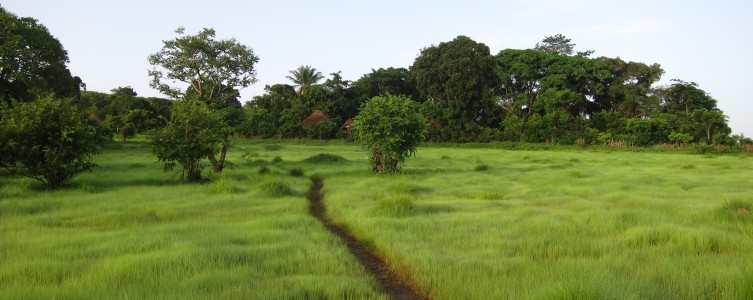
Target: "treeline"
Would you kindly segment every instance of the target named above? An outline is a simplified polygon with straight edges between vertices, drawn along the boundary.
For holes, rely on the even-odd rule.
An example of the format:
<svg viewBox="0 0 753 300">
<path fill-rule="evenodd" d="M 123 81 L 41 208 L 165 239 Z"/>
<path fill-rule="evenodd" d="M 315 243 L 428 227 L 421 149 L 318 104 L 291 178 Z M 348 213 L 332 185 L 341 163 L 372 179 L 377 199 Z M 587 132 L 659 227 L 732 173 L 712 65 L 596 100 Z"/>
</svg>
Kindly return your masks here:
<svg viewBox="0 0 753 300">
<path fill-rule="evenodd" d="M 429 141 L 462 142 L 516 141 L 567 144 L 601 144 L 646 146 L 665 143 L 678 144 L 697 143 L 732 145 L 750 141 L 742 136 L 732 136 L 726 117 L 717 106 L 717 101 L 695 83 L 677 80 L 666 86 L 657 86 L 664 72 L 660 65 L 626 61 L 619 58 L 591 57 L 593 51 L 575 52 L 573 43 L 561 34 L 546 38 L 532 49 L 506 49 L 493 56 L 487 46 L 464 36 L 423 49 L 410 68 L 379 68 L 353 82 L 344 80 L 335 72 L 323 83 L 301 81 L 292 76 L 295 86 L 282 83 L 265 87 L 265 94 L 255 97 L 244 105 L 247 117 L 242 134 L 261 138 L 284 137 L 333 138 L 346 133 L 338 128 L 349 119 L 355 117 L 361 104 L 374 96 L 387 94 L 404 95 L 420 103 L 421 111 L 434 126 L 428 137 Z M 302 126 L 302 121 L 317 109 L 323 112 L 331 122 L 325 121 L 316 126 Z M 316 70 L 308 65 L 290 72 L 297 75 L 302 68 L 316 75 Z"/>
</svg>

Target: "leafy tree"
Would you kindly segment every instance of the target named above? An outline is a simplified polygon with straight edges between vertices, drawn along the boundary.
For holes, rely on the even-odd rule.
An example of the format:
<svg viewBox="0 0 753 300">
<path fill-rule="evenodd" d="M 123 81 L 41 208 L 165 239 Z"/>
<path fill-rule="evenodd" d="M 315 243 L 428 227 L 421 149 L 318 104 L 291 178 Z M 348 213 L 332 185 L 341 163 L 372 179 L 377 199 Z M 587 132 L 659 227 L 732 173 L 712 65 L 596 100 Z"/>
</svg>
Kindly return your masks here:
<svg viewBox="0 0 753 300">
<path fill-rule="evenodd" d="M 659 99 L 653 95 L 652 86 L 661 79 L 664 70 L 657 64 L 647 65 L 643 63 L 635 62 L 626 62 L 619 58 L 613 58 L 601 57 L 596 59 L 609 70 L 609 75 L 604 81 L 605 88 L 602 92 L 595 95 L 595 102 L 599 105 L 601 109 L 613 110 L 618 112 L 627 118 L 646 117 L 650 116 L 653 111 L 657 110 L 659 103 Z"/>
<path fill-rule="evenodd" d="M 104 141 L 104 136 L 96 124 L 89 120 L 70 99 L 56 99 L 52 94 L 27 103 L 15 103 L 13 108 L 5 106 L 0 124 L 0 165 L 12 173 L 38 180 L 48 189 L 57 189 L 69 182 L 78 173 L 91 170 L 95 165 L 92 161 L 92 156 L 97 153 L 100 146 Z"/>
<path fill-rule="evenodd" d="M 35 19 L 26 17 L 20 18 L 0 6 L 0 98 L 9 105 L 11 99 L 25 101 L 31 101 L 52 92 L 59 97 L 70 97 L 77 96 L 84 85 L 80 78 L 72 76 L 66 65 L 68 61 L 68 55 L 59 41 L 51 35 L 47 28 Z"/>
<path fill-rule="evenodd" d="M 683 112 L 689 117 L 694 110 L 701 108 L 708 110 L 712 110 L 716 108 L 716 100 L 703 90 L 699 88 L 698 84 L 694 82 L 687 82 L 673 78 L 673 84 L 668 87 L 660 89 L 659 93 L 662 98 L 663 107 L 665 112 Z"/>
<path fill-rule="evenodd" d="M 410 99 L 404 96 L 385 95 L 375 97 L 363 104 L 358 116 L 354 119 L 353 126 L 356 138 L 370 154 L 369 161 L 373 172 L 399 172 L 398 164 L 404 161 L 407 156 L 415 155 L 417 146 L 424 138 L 427 131 L 427 122 L 424 116 L 419 113 L 418 105 Z"/>
<path fill-rule="evenodd" d="M 704 108 L 699 108 L 692 111 L 691 118 L 705 133 L 705 138 L 707 143 L 713 143 L 714 141 L 713 137 L 716 135 L 717 131 L 722 131 L 723 136 L 729 136 L 729 130 L 723 130 L 727 128 L 727 118 L 720 110 L 716 109 L 708 110 Z M 717 140 L 723 139 L 723 137 L 718 137 Z"/>
<path fill-rule="evenodd" d="M 224 148 L 225 138 L 232 130 L 223 120 L 223 116 L 217 111 L 209 109 L 208 105 L 199 98 L 189 98 L 179 101 L 174 105 L 170 122 L 163 129 L 153 131 L 149 134 L 148 139 L 154 153 L 160 161 L 164 163 L 166 171 L 172 170 L 177 164 L 181 166 L 183 177 L 190 182 L 200 182 L 204 180 L 201 173 L 205 165 L 201 163 L 204 158 L 217 155 Z"/>
<path fill-rule="evenodd" d="M 229 126 L 241 126 L 243 118 L 243 114 L 240 103 L 237 99 L 239 95 L 237 89 L 244 88 L 256 82 L 256 72 L 254 66 L 259 59 L 250 48 L 239 43 L 234 39 L 224 40 L 215 40 L 215 30 L 206 28 L 195 35 L 184 35 L 184 29 L 180 28 L 175 32 L 182 36 L 172 40 L 164 41 L 164 47 L 160 51 L 149 56 L 149 61 L 155 68 L 148 73 L 152 76 L 151 86 L 163 93 L 177 99 L 185 95 L 192 99 L 198 99 L 206 103 L 208 109 L 221 112 L 222 118 L 216 120 L 222 124 L 217 124 L 208 128 L 223 129 L 222 143 L 218 158 L 213 150 L 206 153 L 214 172 L 221 172 L 225 165 L 226 153 L 230 145 L 230 135 L 234 130 L 223 130 Z M 176 80 L 188 84 L 188 88 L 185 93 L 182 88 L 170 86 L 167 82 Z M 183 137 L 191 140 L 190 136 Z"/>
<path fill-rule="evenodd" d="M 300 65 L 297 69 L 289 71 L 290 75 L 285 77 L 292 81 L 298 87 L 298 94 L 302 93 L 308 87 L 315 84 L 325 77 L 314 68 L 309 65 Z"/>
<path fill-rule="evenodd" d="M 495 126 L 499 125 L 498 110 L 494 103 L 494 88 L 498 85 L 499 79 L 495 72 L 496 66 L 494 57 L 490 55 L 489 49 L 486 45 L 476 42 L 465 36 L 459 36 L 453 40 L 423 49 L 412 65 L 410 70 L 411 78 L 415 81 L 417 89 L 422 97 L 430 101 L 436 102 L 441 108 L 450 110 L 453 115 L 452 119 L 439 120 L 446 123 L 452 120 L 461 124 L 476 124 L 484 126 Z"/>
<path fill-rule="evenodd" d="M 569 56 L 574 54 L 574 48 L 576 44 L 572 43 L 570 39 L 561 34 L 557 34 L 553 36 L 547 36 L 539 43 L 535 44 L 534 50 L 539 51 L 550 54 L 566 55 Z M 590 50 L 583 52 L 578 52 L 577 55 L 586 57 L 592 54 L 594 52 Z"/>
<path fill-rule="evenodd" d="M 388 94 L 397 95 L 403 95 L 421 103 L 422 99 L 420 97 L 414 81 L 410 76 L 409 71 L 404 68 L 391 68 L 380 68 L 376 70 L 372 69 L 371 73 L 366 74 L 353 83 L 353 88 L 355 88 L 359 98 L 366 100 L 374 97 Z"/>
</svg>

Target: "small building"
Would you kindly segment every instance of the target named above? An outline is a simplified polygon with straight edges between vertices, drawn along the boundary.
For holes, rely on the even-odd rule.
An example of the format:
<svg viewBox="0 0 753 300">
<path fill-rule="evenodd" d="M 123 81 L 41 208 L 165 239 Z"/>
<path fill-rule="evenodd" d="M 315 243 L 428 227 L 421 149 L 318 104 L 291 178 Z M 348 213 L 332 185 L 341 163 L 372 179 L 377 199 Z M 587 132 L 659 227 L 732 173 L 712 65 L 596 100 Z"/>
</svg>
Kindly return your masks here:
<svg viewBox="0 0 753 300">
<path fill-rule="evenodd" d="M 331 119 L 319 109 L 317 109 L 309 116 L 302 121 L 302 126 L 307 129 L 313 125 L 323 122 L 328 123 L 332 123 Z"/>
<path fill-rule="evenodd" d="M 346 133 L 346 139 L 349 141 L 353 140 L 352 139 L 352 126 L 353 120 L 352 118 L 348 118 L 340 127 L 340 129 L 345 131 Z"/>
</svg>

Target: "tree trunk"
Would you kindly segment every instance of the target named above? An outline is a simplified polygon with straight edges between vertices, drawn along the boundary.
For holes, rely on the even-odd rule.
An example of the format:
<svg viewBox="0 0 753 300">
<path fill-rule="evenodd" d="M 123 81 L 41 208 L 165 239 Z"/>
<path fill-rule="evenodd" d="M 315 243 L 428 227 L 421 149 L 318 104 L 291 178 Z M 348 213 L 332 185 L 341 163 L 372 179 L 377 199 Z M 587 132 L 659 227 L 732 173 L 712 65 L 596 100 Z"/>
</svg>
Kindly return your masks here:
<svg viewBox="0 0 753 300">
<path fill-rule="evenodd" d="M 226 154 L 229 144 L 228 137 L 226 137 L 221 150 L 219 160 L 215 158 L 215 156 L 213 153 L 208 156 L 208 158 L 212 166 L 212 171 L 215 173 L 221 173 L 224 168 L 226 156 Z"/>
</svg>

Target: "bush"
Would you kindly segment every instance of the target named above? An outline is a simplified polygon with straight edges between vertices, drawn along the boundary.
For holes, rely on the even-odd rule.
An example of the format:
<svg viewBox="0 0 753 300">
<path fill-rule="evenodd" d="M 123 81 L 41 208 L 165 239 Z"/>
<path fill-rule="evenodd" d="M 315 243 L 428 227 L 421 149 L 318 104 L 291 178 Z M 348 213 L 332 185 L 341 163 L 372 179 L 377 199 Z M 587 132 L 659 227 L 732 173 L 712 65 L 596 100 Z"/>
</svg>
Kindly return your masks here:
<svg viewBox="0 0 753 300">
<path fill-rule="evenodd" d="M 473 169 L 476 171 L 485 171 L 489 170 L 489 166 L 484 164 L 480 164 L 482 165 L 478 165 Z"/>
<path fill-rule="evenodd" d="M 415 155 L 417 146 L 424 138 L 428 129 L 428 120 L 418 112 L 420 108 L 409 98 L 402 96 L 387 95 L 374 97 L 362 106 L 352 125 L 356 138 L 370 154 L 369 161 L 373 172 L 397 172 L 399 163 L 404 161 L 407 156 Z"/>
<path fill-rule="evenodd" d="M 105 141 L 104 131 L 98 129 L 98 125 L 91 121 L 68 99 L 62 100 L 47 96 L 28 103 L 14 103 L 14 107 L 2 107 L 0 123 L 0 165 L 15 174 L 31 178 L 42 182 L 46 189 L 57 189 L 68 183 L 76 175 L 82 172 L 91 170 L 95 165 L 91 159 Z"/>
<path fill-rule="evenodd" d="M 221 113 L 210 110 L 205 104 L 197 100 L 186 99 L 178 102 L 174 105 L 170 122 L 164 128 L 150 132 L 148 139 L 153 152 L 164 165 L 166 171 L 173 169 L 176 165 L 180 165 L 185 178 L 190 182 L 200 182 L 204 180 L 200 174 L 205 165 L 200 162 L 218 152 L 217 145 L 222 145 L 225 136 L 231 129 L 224 121 Z"/>
</svg>

